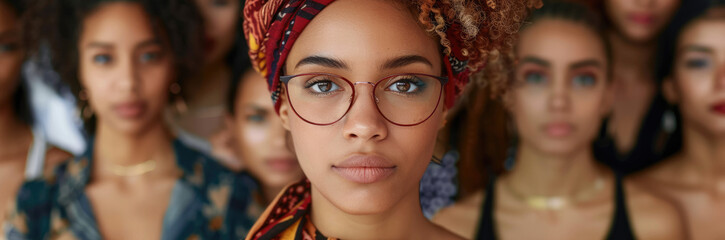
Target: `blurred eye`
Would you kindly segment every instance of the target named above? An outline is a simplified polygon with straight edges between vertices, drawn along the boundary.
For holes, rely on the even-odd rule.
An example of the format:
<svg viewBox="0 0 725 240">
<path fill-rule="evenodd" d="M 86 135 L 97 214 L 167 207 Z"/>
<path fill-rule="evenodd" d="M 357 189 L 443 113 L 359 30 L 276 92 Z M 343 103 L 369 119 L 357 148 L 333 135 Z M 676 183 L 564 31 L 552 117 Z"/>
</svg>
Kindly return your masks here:
<svg viewBox="0 0 725 240">
<path fill-rule="evenodd" d="M 593 86 L 596 84 L 596 80 L 594 76 L 591 74 L 582 74 L 578 75 L 573 77 L 575 78 L 572 79 L 574 86 L 581 87 L 588 87 Z"/>
<path fill-rule="evenodd" d="M 15 43 L 4 43 L 0 44 L 0 53 L 12 52 L 18 49 L 19 49 L 19 45 Z"/>
<path fill-rule="evenodd" d="M 112 59 L 110 55 L 106 54 L 97 54 L 92 57 L 92 61 L 97 64 L 101 65 L 105 65 L 111 62 Z"/>
<path fill-rule="evenodd" d="M 539 85 L 544 84 L 547 80 L 545 76 L 542 73 L 538 72 L 529 72 L 524 75 L 524 79 L 525 83 L 535 85 Z"/>
<path fill-rule="evenodd" d="M 710 66 L 710 62 L 708 59 L 700 58 L 698 59 L 690 59 L 685 61 L 685 66 L 690 69 L 702 69 L 706 68 Z"/>
<path fill-rule="evenodd" d="M 229 5 L 229 0 L 212 0 L 212 5 L 218 7 L 224 7 L 228 5 Z"/>
<path fill-rule="evenodd" d="M 157 52 L 146 52 L 148 53 L 144 53 L 140 56 L 140 60 L 142 63 L 146 63 L 155 61 L 159 59 L 161 54 Z"/>
<path fill-rule="evenodd" d="M 257 123 L 261 123 L 265 122 L 266 119 L 264 115 L 260 113 L 255 113 L 257 114 L 253 114 L 246 116 L 246 120 L 250 122 Z"/>
</svg>

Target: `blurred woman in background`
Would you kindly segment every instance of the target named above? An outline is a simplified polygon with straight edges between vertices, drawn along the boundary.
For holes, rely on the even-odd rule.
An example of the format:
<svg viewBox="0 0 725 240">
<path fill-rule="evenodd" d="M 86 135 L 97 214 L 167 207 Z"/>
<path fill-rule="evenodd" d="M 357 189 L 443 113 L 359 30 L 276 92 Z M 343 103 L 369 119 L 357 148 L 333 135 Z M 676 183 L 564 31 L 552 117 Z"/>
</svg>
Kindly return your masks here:
<svg viewBox="0 0 725 240">
<path fill-rule="evenodd" d="M 0 0 L 0 183 L 0 216 L 5 216 L 6 206 L 15 199 L 24 180 L 32 180 L 42 177 L 43 172 L 49 171 L 61 161 L 69 158 L 70 154 L 47 144 L 43 131 L 34 125 L 29 102 L 30 98 L 26 83 L 21 74 L 21 67 L 26 58 L 26 53 L 23 38 L 23 29 L 21 25 L 21 19 L 25 11 L 24 1 Z"/>
<path fill-rule="evenodd" d="M 664 92 L 667 99 L 678 107 L 682 115 L 683 145 L 680 152 L 638 176 L 645 185 L 674 200 L 684 208 L 691 239 L 725 239 L 725 231 L 721 223 L 725 221 L 725 41 L 725 1 L 713 1 L 713 7 L 693 19 L 689 20 L 679 32 L 672 48 L 675 52 L 675 59 L 671 64 L 671 73 L 664 83 Z"/>
<path fill-rule="evenodd" d="M 273 104 L 270 100 L 265 79 L 252 69 L 251 65 L 247 65 L 247 70 L 238 81 L 233 81 L 229 92 L 228 113 L 226 120 L 226 127 L 232 135 L 232 147 L 236 156 L 243 164 L 243 169 L 256 179 L 258 187 L 254 193 L 254 203 L 247 213 L 256 219 L 284 187 L 302 179 L 303 173 L 294 154 L 290 149 L 288 131 L 284 129 L 275 111 Z M 242 172 L 242 167 L 234 169 Z"/>
<path fill-rule="evenodd" d="M 674 112 L 668 110 L 668 106 L 660 91 L 661 76 L 658 76 L 658 58 L 662 57 L 658 47 L 660 43 L 660 36 L 673 18 L 681 0 L 604 0 L 601 7 L 608 22 L 607 36 L 612 45 L 612 86 L 614 90 L 614 98 L 611 114 L 606 121 L 599 138 L 596 142 L 594 151 L 598 159 L 618 171 L 625 174 L 643 169 L 672 152 L 678 145 L 675 135 L 676 119 Z"/>
<path fill-rule="evenodd" d="M 594 238 L 617 239 L 681 239 L 685 236 L 678 214 L 673 206 L 638 187 L 595 161 L 591 146 L 603 118 L 609 112 L 613 91 L 609 77 L 610 61 L 608 44 L 597 21 L 585 7 L 573 3 L 547 2 L 542 9 L 534 11 L 521 32 L 515 50 L 516 62 L 514 79 L 504 97 L 504 104 L 512 117 L 518 134 L 516 161 L 511 170 L 491 180 L 486 189 L 439 213 L 434 221 L 467 238 L 488 239 L 589 239 Z"/>
<path fill-rule="evenodd" d="M 7 220 L 9 238 L 45 239 L 50 238 L 95 239 L 184 239 L 196 237 L 206 239 L 238 239 L 244 236 L 252 221 L 244 213 L 251 199 L 251 180 L 243 175 L 235 175 L 210 158 L 188 147 L 176 139 L 163 120 L 163 112 L 171 96 L 179 92 L 172 84 L 192 73 L 198 56 L 201 36 L 200 18 L 191 2 L 173 0 L 103 1 L 65 1 L 40 1 L 33 7 L 27 28 L 34 31 L 29 45 L 34 48 L 42 41 L 47 41 L 52 50 L 53 64 L 61 75 L 74 89 L 82 103 L 91 139 L 85 153 L 63 164 L 42 179 L 23 186 L 24 195 L 19 198 Z"/>
</svg>

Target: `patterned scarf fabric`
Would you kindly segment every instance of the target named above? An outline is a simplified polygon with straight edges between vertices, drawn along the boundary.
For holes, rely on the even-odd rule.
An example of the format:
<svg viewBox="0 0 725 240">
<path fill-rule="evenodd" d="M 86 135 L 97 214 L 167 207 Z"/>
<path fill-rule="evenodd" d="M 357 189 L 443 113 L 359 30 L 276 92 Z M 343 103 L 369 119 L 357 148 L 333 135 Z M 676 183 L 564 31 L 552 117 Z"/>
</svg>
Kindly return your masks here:
<svg viewBox="0 0 725 240">
<path fill-rule="evenodd" d="M 260 217 L 247 236 L 246 240 L 265 240 L 269 239 L 290 240 L 306 240 L 310 239 L 321 240 L 332 240 L 335 238 L 327 238 L 314 227 L 309 218 L 310 207 L 311 203 L 310 182 L 306 179 L 291 185 L 284 189 L 278 197 L 272 202 L 264 213 Z"/>
<path fill-rule="evenodd" d="M 275 105 L 277 111 L 280 105 L 278 100 L 281 89 L 280 78 L 282 67 L 291 48 L 306 26 L 312 19 L 334 0 L 247 0 L 244 9 L 244 30 L 249 46 L 249 54 L 255 70 L 267 79 L 269 88 L 272 93 L 272 99 Z M 456 99 L 462 92 L 469 78 L 470 72 L 467 67 L 468 61 L 462 52 L 461 29 L 460 24 L 446 24 L 446 35 L 450 36 L 450 50 L 444 61 L 449 81 L 445 87 L 445 103 L 448 108 L 452 107 Z"/>
</svg>

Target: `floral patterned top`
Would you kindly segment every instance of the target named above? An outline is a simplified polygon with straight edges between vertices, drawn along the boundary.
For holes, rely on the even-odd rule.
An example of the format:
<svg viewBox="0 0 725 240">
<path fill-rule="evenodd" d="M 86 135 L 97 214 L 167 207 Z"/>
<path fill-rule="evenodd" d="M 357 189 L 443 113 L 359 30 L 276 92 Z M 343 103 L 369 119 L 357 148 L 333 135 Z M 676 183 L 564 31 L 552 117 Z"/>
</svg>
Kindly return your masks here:
<svg viewBox="0 0 725 240">
<path fill-rule="evenodd" d="M 183 173 L 173 187 L 171 199 L 163 219 L 162 239 L 243 239 L 255 221 L 245 213 L 252 202 L 252 192 L 257 188 L 254 180 L 245 173 L 233 173 L 220 165 L 213 159 L 187 147 L 175 139 L 173 146 L 178 166 Z M 46 173 L 44 178 L 24 183 L 19 192 L 16 201 L 12 206 L 3 227 L 3 232 L 8 239 L 80 239 L 89 240 L 102 239 L 90 202 L 84 191 L 91 175 L 92 155 L 93 146 L 88 146 L 86 153 L 62 164 L 51 173 Z"/>
</svg>

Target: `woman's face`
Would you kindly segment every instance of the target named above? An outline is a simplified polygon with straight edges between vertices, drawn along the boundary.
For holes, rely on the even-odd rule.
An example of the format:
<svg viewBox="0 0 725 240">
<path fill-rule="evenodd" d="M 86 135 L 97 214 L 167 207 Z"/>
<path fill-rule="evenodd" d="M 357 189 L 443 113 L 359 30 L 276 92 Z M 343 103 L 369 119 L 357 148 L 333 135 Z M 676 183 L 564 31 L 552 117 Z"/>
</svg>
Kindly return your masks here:
<svg viewBox="0 0 725 240">
<path fill-rule="evenodd" d="M 705 19 L 698 20 L 688 25 L 680 35 L 678 43 L 673 78 L 665 82 L 665 91 L 670 99 L 678 104 L 683 116 L 685 123 L 700 131 L 725 137 L 725 41 L 725 18 Z"/>
<path fill-rule="evenodd" d="M 240 4 L 240 0 L 196 0 L 196 4 L 200 11 L 205 22 L 205 34 L 204 43 L 205 61 L 207 64 L 222 61 L 233 45 L 235 40 L 235 35 L 237 24 L 240 18 L 241 11 Z"/>
<path fill-rule="evenodd" d="M 506 98 L 506 102 L 515 122 L 522 145 L 534 148 L 539 152 L 558 155 L 571 154 L 590 146 L 599 129 L 602 119 L 608 108 L 611 94 L 607 80 L 607 64 L 605 50 L 601 40 L 597 34 L 583 25 L 562 20 L 543 19 L 521 32 L 516 53 L 519 63 L 515 71 L 515 80 Z"/>
<path fill-rule="evenodd" d="M 405 127 L 395 125 L 385 119 L 377 110 L 371 84 L 357 84 L 353 106 L 339 122 L 325 126 L 313 125 L 302 120 L 291 108 L 288 99 L 282 98 L 280 113 L 284 126 L 291 131 L 294 147 L 302 168 L 313 185 L 313 196 L 322 196 L 339 209 L 350 214 L 372 214 L 385 212 L 407 197 L 418 199 L 419 182 L 427 166 L 431 160 L 437 132 L 443 125 L 445 112 L 442 102 L 430 118 L 418 125 Z M 337 1 L 327 7 L 311 21 L 294 44 L 286 61 L 286 75 L 306 73 L 332 73 L 346 78 L 353 82 L 375 82 L 389 75 L 403 73 L 420 73 L 440 76 L 442 63 L 436 40 L 428 36 L 408 10 L 388 1 Z"/>
<path fill-rule="evenodd" d="M 140 4 L 124 2 L 115 2 L 101 5 L 84 19 L 82 32 L 78 43 L 79 57 L 79 74 L 82 85 L 88 95 L 89 102 L 98 118 L 99 125 L 106 125 L 117 131 L 132 134 L 139 134 L 153 125 L 162 122 L 162 110 L 168 100 L 169 87 L 174 77 L 173 57 L 166 40 L 159 37 L 152 29 L 151 21 Z"/>
<path fill-rule="evenodd" d="M 14 91 L 18 88 L 20 72 L 24 57 L 24 53 L 21 42 L 21 36 L 18 17 L 12 8 L 2 1 L 0 1 L 0 103 L 8 103 L 12 99 Z"/>
<path fill-rule="evenodd" d="M 635 42 L 643 43 L 653 41 L 670 20 L 680 3 L 680 0 L 605 0 L 607 12 L 606 13 L 611 20 L 615 28 L 628 39 Z"/>
<path fill-rule="evenodd" d="M 302 178 L 303 174 L 295 156 L 287 147 L 287 130 L 283 128 L 279 118 L 275 112 L 274 106 L 269 97 L 266 80 L 255 71 L 249 71 L 242 77 L 235 103 L 235 114 L 229 118 L 228 125 L 233 134 L 237 156 L 244 162 L 244 166 L 265 186 L 277 188 L 283 187 Z"/>
</svg>

